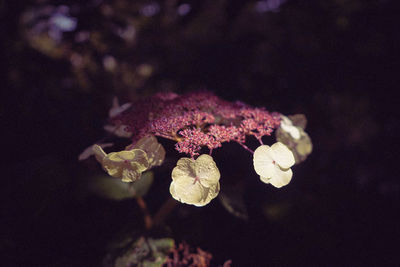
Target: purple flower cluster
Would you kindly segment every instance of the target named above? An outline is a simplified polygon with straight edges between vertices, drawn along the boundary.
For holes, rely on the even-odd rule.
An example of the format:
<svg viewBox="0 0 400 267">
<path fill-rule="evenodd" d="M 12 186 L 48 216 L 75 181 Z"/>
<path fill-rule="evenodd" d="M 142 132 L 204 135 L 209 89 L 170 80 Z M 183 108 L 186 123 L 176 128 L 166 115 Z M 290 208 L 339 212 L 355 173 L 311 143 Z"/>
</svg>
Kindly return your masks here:
<svg viewBox="0 0 400 267">
<path fill-rule="evenodd" d="M 148 134 L 149 134 L 173 140 L 177 142 L 176 146 L 177 151 L 188 154 L 192 157 L 199 155 L 200 150 L 204 147 L 208 148 L 211 154 L 212 150 L 222 146 L 222 142 L 228 142 L 233 141 L 238 143 L 247 148 L 244 144 L 246 135 L 253 135 L 262 143 L 262 137 L 271 135 L 274 129 L 280 125 L 280 117 L 278 113 L 270 113 L 262 108 L 255 108 L 240 102 L 230 102 L 222 100 L 210 92 L 204 91 L 179 95 L 172 93 L 159 93 L 135 103 L 128 109 L 117 116 L 111 119 L 111 123 L 117 126 L 126 125 L 125 130 L 133 134 L 133 143 Z"/>
</svg>

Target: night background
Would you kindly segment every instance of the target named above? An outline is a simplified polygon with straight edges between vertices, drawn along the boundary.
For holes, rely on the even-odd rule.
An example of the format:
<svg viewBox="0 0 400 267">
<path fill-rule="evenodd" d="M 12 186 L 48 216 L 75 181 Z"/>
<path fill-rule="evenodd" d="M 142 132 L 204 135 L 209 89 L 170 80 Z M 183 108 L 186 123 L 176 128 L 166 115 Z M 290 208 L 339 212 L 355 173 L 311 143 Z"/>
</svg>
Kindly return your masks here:
<svg viewBox="0 0 400 267">
<path fill-rule="evenodd" d="M 16 0 L 0 2 L 2 81 L 0 115 L 2 130 L 1 147 L 3 152 L 0 203 L 0 251 L 2 266 L 110 266 L 129 244 L 141 237 L 154 238 L 172 238 L 176 244 L 185 242 L 193 253 L 198 247 L 212 255 L 211 266 L 221 266 L 230 259 L 233 266 L 399 266 L 400 218 L 400 182 L 398 174 L 399 125 L 397 113 L 399 98 L 396 94 L 399 82 L 399 10 L 395 1 L 385 0 L 264 0 L 258 1 L 220 0 L 188 1 L 168 0 L 162 1 L 94 0 L 80 1 Z M 158 92 L 172 91 L 179 94 L 205 89 L 228 101 L 238 101 L 286 114 L 305 114 L 308 121 L 306 130 L 313 143 L 313 152 L 304 162 L 293 167 L 294 176 L 290 184 L 280 189 L 261 183 L 253 168 L 251 156 L 236 144 L 225 144 L 213 154 L 221 173 L 221 192 L 232 204 L 228 208 L 219 197 L 203 208 L 177 203 L 158 226 L 148 230 L 144 228 L 143 213 L 135 199 L 113 200 L 102 197 L 87 185 L 107 175 L 93 158 L 78 162 L 78 154 L 105 136 L 104 126 L 115 95 L 122 103 L 137 101 Z M 154 170 L 154 182 L 144 198 L 151 214 L 155 214 L 169 197 L 171 170 L 182 155 L 175 150 L 173 142 L 159 138 L 168 153 L 165 163 Z M 249 139 L 248 145 L 254 149 L 257 144 Z"/>
</svg>

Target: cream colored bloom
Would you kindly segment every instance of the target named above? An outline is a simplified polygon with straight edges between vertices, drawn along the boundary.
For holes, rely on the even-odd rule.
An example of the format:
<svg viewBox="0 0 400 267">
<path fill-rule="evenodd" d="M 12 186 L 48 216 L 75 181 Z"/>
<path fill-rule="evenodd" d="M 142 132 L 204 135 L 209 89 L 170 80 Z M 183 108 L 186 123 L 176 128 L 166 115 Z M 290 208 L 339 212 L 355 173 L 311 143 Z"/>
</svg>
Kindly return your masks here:
<svg viewBox="0 0 400 267">
<path fill-rule="evenodd" d="M 140 149 L 136 149 L 110 153 L 106 154 L 100 146 L 94 144 L 93 151 L 97 160 L 100 162 L 109 175 L 117 178 L 121 178 L 125 182 L 131 182 L 135 181 L 139 179 L 143 171 L 148 169 L 149 165 L 147 157 L 146 152 Z"/>
<path fill-rule="evenodd" d="M 297 164 L 305 160 L 312 151 L 312 143 L 310 138 L 308 134 L 304 130 L 306 123 L 306 118 L 302 113 L 287 117 L 281 114 L 281 123 L 280 127 L 276 130 L 276 137 L 277 141 L 281 142 L 287 146 L 292 152 L 294 156 L 296 164 Z"/>
<path fill-rule="evenodd" d="M 255 151 L 253 157 L 253 162 L 256 173 L 260 176 L 261 181 L 265 183 L 269 183 L 274 186 L 278 188 L 287 185 L 290 181 L 293 175 L 292 170 L 289 168 L 294 165 L 295 161 L 293 154 L 283 143 L 277 142 L 271 146 L 265 145 L 259 146 Z"/>
<path fill-rule="evenodd" d="M 212 157 L 208 155 L 204 154 L 199 156 L 196 160 L 188 158 L 182 158 L 178 160 L 177 165 L 172 172 L 172 181 L 170 187 L 170 192 L 173 198 L 183 203 L 190 204 L 197 206 L 203 206 L 207 204 L 218 195 L 220 188 L 219 180 L 220 178 L 220 173 Z"/>
<path fill-rule="evenodd" d="M 149 168 L 162 165 L 163 161 L 164 161 L 166 152 L 165 151 L 164 147 L 159 143 L 158 142 L 156 137 L 152 135 L 147 135 L 139 140 L 133 147 L 133 148 L 137 149 L 141 149 L 147 153 L 148 160 L 149 164 Z"/>
</svg>

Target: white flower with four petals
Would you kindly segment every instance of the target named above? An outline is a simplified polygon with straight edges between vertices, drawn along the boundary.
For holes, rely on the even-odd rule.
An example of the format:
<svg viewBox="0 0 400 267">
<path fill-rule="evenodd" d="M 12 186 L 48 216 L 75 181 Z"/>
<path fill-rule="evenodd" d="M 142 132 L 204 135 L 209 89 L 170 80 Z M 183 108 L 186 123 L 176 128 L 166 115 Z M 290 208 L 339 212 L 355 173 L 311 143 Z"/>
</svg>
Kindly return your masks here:
<svg viewBox="0 0 400 267">
<path fill-rule="evenodd" d="M 293 154 L 283 143 L 277 142 L 271 146 L 265 145 L 260 146 L 255 150 L 253 158 L 253 162 L 256 173 L 260 176 L 261 181 L 265 183 L 269 183 L 274 186 L 278 188 L 287 185 L 290 181 L 293 175 L 292 170 L 289 168 L 294 165 L 295 161 Z"/>
<path fill-rule="evenodd" d="M 172 172 L 172 181 L 170 187 L 170 192 L 173 198 L 183 203 L 190 204 L 197 206 L 203 206 L 207 204 L 218 195 L 220 188 L 219 180 L 220 178 L 220 173 L 212 157 L 208 155 L 204 154 L 199 156 L 196 160 L 188 158 L 182 158 L 178 160 L 177 165 Z"/>
</svg>

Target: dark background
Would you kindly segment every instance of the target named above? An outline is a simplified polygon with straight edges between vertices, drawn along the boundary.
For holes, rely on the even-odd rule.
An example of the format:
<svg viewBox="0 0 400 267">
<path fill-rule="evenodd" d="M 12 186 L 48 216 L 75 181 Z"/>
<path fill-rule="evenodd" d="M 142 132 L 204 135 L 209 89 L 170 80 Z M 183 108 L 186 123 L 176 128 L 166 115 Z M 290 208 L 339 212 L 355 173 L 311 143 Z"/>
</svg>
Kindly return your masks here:
<svg viewBox="0 0 400 267">
<path fill-rule="evenodd" d="M 242 220 L 228 213 L 217 199 L 201 209 L 179 203 L 161 227 L 148 234 L 152 236 L 169 236 L 212 253 L 214 266 L 232 258 L 234 266 L 398 266 L 400 183 L 398 176 L 398 99 L 395 95 L 399 82 L 399 57 L 398 8 L 392 0 L 265 1 L 71 1 L 1 1 L 1 50 L 2 80 L 0 117 L 2 128 L 0 258 L 3 266 L 99 266 L 107 251 L 107 244 L 131 231 L 143 231 L 142 215 L 134 200 L 116 202 L 95 196 L 84 187 L 83 179 L 104 173 L 93 159 L 78 163 L 77 157 L 84 149 L 104 136 L 103 128 L 113 96 L 118 96 L 122 102 L 137 100 L 159 91 L 187 92 L 204 88 L 231 102 L 238 100 L 285 114 L 304 113 L 308 120 L 307 130 L 313 142 L 314 151 L 304 163 L 294 167 L 294 178 L 289 185 L 279 190 L 261 183 L 252 169 L 252 157 L 237 146 L 229 144 L 216 151 L 215 157 L 221 172 L 221 190 L 237 184 L 243 194 L 248 220 Z M 179 156 L 169 141 L 162 141 L 168 151 L 164 166 L 155 170 L 156 181 L 145 199 L 152 213 L 167 199 L 170 172 Z M 53 23 L 56 14 L 67 24 Z"/>
</svg>

